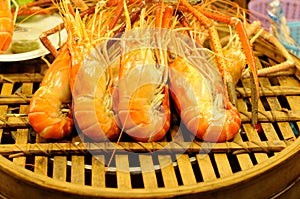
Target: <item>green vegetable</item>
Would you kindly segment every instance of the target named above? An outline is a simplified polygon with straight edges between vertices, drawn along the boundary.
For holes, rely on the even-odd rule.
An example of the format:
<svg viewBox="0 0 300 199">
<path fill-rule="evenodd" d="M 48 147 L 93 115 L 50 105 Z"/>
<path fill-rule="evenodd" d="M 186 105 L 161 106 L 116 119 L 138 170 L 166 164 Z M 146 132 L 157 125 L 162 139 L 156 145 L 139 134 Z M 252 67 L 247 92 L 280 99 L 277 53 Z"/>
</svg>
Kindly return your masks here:
<svg viewBox="0 0 300 199">
<path fill-rule="evenodd" d="M 16 4 L 17 3 L 19 7 L 23 6 L 27 4 L 36 1 L 34 0 L 16 0 Z M 16 6 L 12 3 L 11 3 L 13 8 Z"/>
<path fill-rule="evenodd" d="M 18 3 L 19 8 L 27 4 L 36 1 L 34 0 L 16 0 L 17 5 Z M 18 22 L 19 22 L 26 18 L 28 16 L 18 16 L 16 20 Z M 15 8 L 15 6 L 12 2 L 11 4 L 12 8 Z"/>
<path fill-rule="evenodd" d="M 19 40 L 17 41 L 13 41 L 12 44 L 11 49 L 13 53 L 22 53 L 31 51 L 35 50 L 39 48 L 39 44 L 38 40 Z"/>
</svg>

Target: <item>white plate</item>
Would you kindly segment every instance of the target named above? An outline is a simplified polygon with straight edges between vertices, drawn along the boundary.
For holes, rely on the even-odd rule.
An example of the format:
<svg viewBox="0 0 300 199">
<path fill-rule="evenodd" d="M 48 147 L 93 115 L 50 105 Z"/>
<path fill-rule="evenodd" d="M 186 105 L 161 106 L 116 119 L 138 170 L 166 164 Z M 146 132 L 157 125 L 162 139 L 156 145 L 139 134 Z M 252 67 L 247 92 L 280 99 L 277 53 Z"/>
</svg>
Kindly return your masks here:
<svg viewBox="0 0 300 199">
<path fill-rule="evenodd" d="M 4 62 L 8 62 L 19 61 L 27 60 L 43 56 L 49 53 L 49 52 L 43 45 L 40 41 L 39 38 L 40 35 L 47 30 L 53 28 L 62 22 L 61 18 L 57 13 L 52 15 L 39 15 L 35 16 L 31 19 L 25 22 L 17 24 L 16 28 L 13 35 L 13 41 L 24 39 L 31 40 L 37 40 L 39 43 L 39 49 L 35 50 L 24 53 L 19 53 L 13 54 L 10 47 L 4 54 L 0 54 L 0 61 Z M 58 32 L 52 35 L 48 36 L 49 39 L 53 45 L 57 48 L 61 46 L 62 42 L 66 40 L 67 34 L 65 30 L 62 30 L 60 33 Z"/>
</svg>

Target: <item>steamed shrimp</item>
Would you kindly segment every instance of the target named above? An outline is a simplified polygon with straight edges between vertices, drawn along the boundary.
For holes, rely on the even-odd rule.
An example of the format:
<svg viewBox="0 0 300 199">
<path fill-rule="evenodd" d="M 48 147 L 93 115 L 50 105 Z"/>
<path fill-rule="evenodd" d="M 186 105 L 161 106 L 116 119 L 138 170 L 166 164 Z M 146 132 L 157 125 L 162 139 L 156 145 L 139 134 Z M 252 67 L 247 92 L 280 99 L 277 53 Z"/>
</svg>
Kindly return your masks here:
<svg viewBox="0 0 300 199">
<path fill-rule="evenodd" d="M 95 48 L 101 44 L 101 38 L 108 37 L 113 32 L 107 31 L 106 27 L 109 22 L 109 18 L 103 16 L 112 16 L 113 8 L 103 7 L 105 5 L 101 5 L 95 8 L 95 13 L 84 19 L 84 20 L 79 17 L 79 12 L 74 15 L 69 11 L 67 1 L 62 2 L 60 9 L 64 16 L 63 18 L 66 30 L 68 34 L 68 46 L 71 56 L 71 62 L 70 83 L 72 94 L 72 98 L 74 118 L 77 129 L 79 132 L 96 141 L 103 141 L 109 139 L 113 139 L 119 134 L 119 130 L 112 108 L 112 102 L 111 92 L 113 88 L 110 79 L 104 60 L 100 63 L 96 53 L 102 53 Z"/>
<path fill-rule="evenodd" d="M 122 127 L 127 134 L 137 141 L 157 141 L 163 138 L 169 130 L 170 124 L 170 114 L 169 89 L 167 83 L 168 74 L 167 58 L 166 53 L 162 50 L 154 49 L 150 48 L 130 49 L 136 45 L 150 45 L 147 40 L 142 39 L 151 36 L 154 42 L 158 42 L 160 38 L 156 38 L 155 34 L 151 34 L 151 30 L 143 30 L 139 31 L 140 25 L 145 23 L 145 22 L 142 16 L 141 18 L 140 24 L 134 27 L 138 30 L 128 37 L 131 39 L 137 35 L 139 35 L 134 39 L 136 43 L 125 43 L 124 47 L 126 52 L 122 54 L 118 86 L 118 111 L 117 113 Z M 155 27 L 159 28 L 164 25 L 164 21 L 160 20 L 162 6 L 159 4 L 154 11 L 156 12 Z M 173 10 L 169 9 L 162 18 L 171 14 Z M 146 34 L 150 32 L 150 36 Z M 161 46 L 159 42 L 157 46 Z"/>
<path fill-rule="evenodd" d="M 13 33 L 14 29 L 14 17 L 12 13 L 11 12 L 10 0 L 0 0 L 0 54 L 2 54 L 7 50 L 11 43 Z"/>
<path fill-rule="evenodd" d="M 221 142 L 229 140 L 232 138 L 239 132 L 241 121 L 238 110 L 228 101 L 226 101 L 225 106 L 216 112 L 221 115 L 214 119 L 215 116 L 213 110 L 212 98 L 210 88 L 207 84 L 207 80 L 205 80 L 200 72 L 183 58 L 178 57 L 171 61 L 169 65 L 170 69 L 169 76 L 171 95 L 175 103 L 175 108 L 180 112 L 181 119 L 189 131 L 202 140 L 214 142 Z"/>
<path fill-rule="evenodd" d="M 156 141 L 162 139 L 165 135 L 169 128 L 170 122 L 170 115 L 169 102 L 168 87 L 163 80 L 165 67 L 157 67 L 157 63 L 154 59 L 154 55 L 152 49 L 143 49 L 130 52 L 122 58 L 119 85 L 119 91 L 118 116 L 125 132 L 136 140 L 141 141 Z"/>
<path fill-rule="evenodd" d="M 71 134 L 74 125 L 73 120 L 72 114 L 68 106 L 67 112 L 63 112 L 63 104 L 70 103 L 71 99 L 71 92 L 70 90 L 69 79 L 71 58 L 68 50 L 65 44 L 61 49 L 58 55 L 46 73 L 42 81 L 38 90 L 34 94 L 31 100 L 28 111 L 28 115 L 29 121 L 36 133 L 40 134 L 41 137 L 55 139 L 60 139 Z"/>
</svg>

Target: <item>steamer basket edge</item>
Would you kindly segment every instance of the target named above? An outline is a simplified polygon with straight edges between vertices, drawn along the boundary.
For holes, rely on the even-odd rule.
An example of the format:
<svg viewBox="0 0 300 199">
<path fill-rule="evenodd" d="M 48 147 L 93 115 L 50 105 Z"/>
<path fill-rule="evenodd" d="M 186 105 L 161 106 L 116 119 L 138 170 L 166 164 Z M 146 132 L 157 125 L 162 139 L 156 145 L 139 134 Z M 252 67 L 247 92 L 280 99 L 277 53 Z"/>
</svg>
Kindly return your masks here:
<svg viewBox="0 0 300 199">
<path fill-rule="evenodd" d="M 258 195 L 257 198 L 263 198 L 271 196 L 284 187 L 283 184 L 290 183 L 298 176 L 300 176 L 300 171 L 296 165 L 300 165 L 300 138 L 285 149 L 264 162 L 246 170 L 240 172 L 228 177 L 219 179 L 217 181 L 205 182 L 188 186 L 183 186 L 175 188 L 168 188 L 152 190 L 151 189 L 123 190 L 119 190 L 107 188 L 95 188 L 87 186 L 83 187 L 78 185 L 62 182 L 34 173 L 16 165 L 2 156 L 0 156 L 0 176 L 3 181 L 0 185 L 0 190 L 3 190 L 2 194 L 7 195 L 13 198 L 17 198 L 26 196 L 36 198 L 40 197 L 47 198 L 59 197 L 62 198 L 87 198 L 139 198 L 167 198 L 176 196 L 180 196 L 190 198 L 194 196 L 198 198 L 222 198 L 238 196 L 241 194 L 250 193 L 259 189 L 262 195 Z M 273 181 L 273 184 L 266 183 L 266 180 Z M 275 179 L 283 179 L 282 183 L 279 182 Z M 248 195 L 249 199 L 253 196 Z"/>
</svg>

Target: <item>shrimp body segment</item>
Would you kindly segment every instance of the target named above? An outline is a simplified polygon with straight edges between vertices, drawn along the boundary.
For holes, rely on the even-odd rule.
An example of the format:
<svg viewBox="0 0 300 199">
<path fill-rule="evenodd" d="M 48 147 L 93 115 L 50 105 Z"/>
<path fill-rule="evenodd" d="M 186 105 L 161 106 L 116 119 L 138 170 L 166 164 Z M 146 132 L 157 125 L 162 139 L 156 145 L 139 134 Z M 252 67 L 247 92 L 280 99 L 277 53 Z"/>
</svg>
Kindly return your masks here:
<svg viewBox="0 0 300 199">
<path fill-rule="evenodd" d="M 83 64 L 80 68 L 77 74 L 72 93 L 73 99 L 74 116 L 78 130 L 91 139 L 97 141 L 114 140 L 119 134 L 120 130 L 116 120 L 117 120 L 113 111 L 113 100 L 112 93 L 113 89 L 112 84 L 108 83 L 112 80 L 108 74 L 110 66 L 105 65 L 105 60 L 97 50 L 99 48 L 94 48 L 86 58 Z"/>
</svg>

